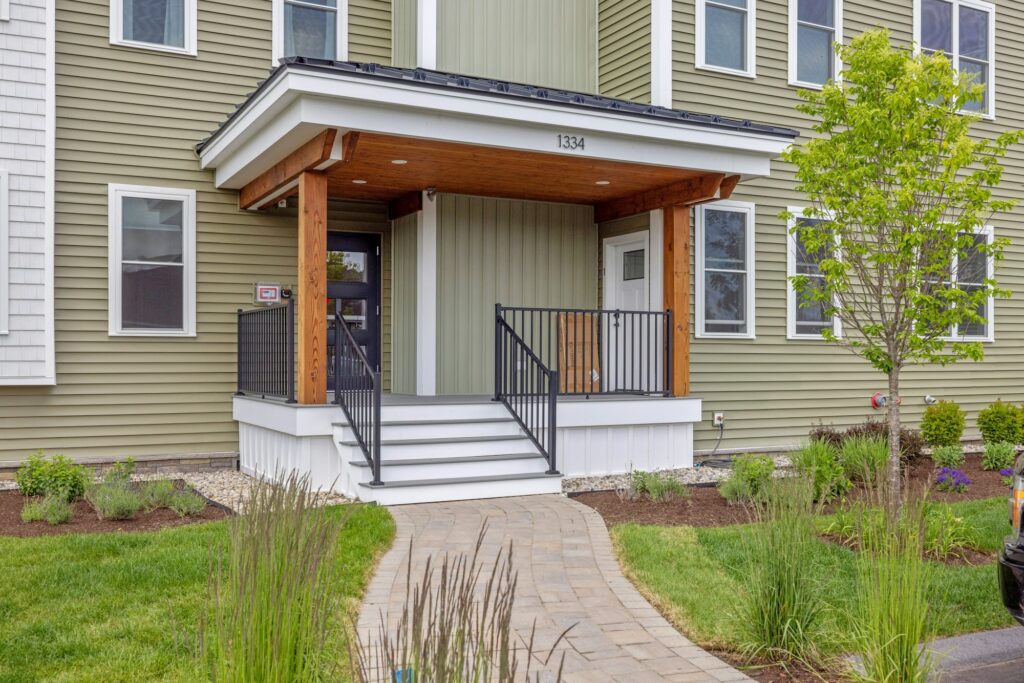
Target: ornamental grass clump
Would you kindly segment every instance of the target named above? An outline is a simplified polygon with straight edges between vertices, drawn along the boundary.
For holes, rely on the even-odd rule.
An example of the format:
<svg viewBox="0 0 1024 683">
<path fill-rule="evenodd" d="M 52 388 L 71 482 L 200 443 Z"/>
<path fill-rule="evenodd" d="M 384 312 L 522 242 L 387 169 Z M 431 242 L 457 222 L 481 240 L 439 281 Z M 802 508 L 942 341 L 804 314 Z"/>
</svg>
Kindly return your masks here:
<svg viewBox="0 0 1024 683">
<path fill-rule="evenodd" d="M 531 680 L 531 668 L 535 660 L 546 667 L 573 626 L 569 627 L 542 648 L 549 653 L 543 660 L 535 654 L 536 625 L 527 639 L 518 642 L 512 619 L 518 574 L 514 566 L 512 544 L 500 548 L 493 563 L 486 568 L 479 558 L 487 532 L 486 526 L 480 529 L 473 552 L 452 556 L 445 554 L 438 569 L 427 559 L 420 580 L 415 580 L 412 567 L 413 549 L 411 540 L 408 554 L 405 605 L 394 629 L 388 628 L 389 616 L 381 613 L 380 629 L 367 641 L 360 641 L 350 652 L 363 681 L 395 681 L 399 683 L 508 683 L 543 679 L 538 672 Z M 544 676 L 545 681 L 561 681 L 564 651 L 555 672 Z"/>
<path fill-rule="evenodd" d="M 856 482 L 873 483 L 885 470 L 889 455 L 888 445 L 884 437 L 872 436 L 855 436 L 845 440 L 839 450 L 839 461 L 845 474 L 851 481 Z"/>
<path fill-rule="evenodd" d="M 210 612 L 200 627 L 200 650 L 211 680 L 217 683 L 270 683 L 286 681 L 321 681 L 333 678 L 337 654 L 344 645 L 332 616 L 341 610 L 332 587 L 340 568 L 335 560 L 338 533 L 346 521 L 321 508 L 314 508 L 308 477 L 292 473 L 276 484 L 261 479 L 250 484 L 245 514 L 231 518 L 228 545 L 212 550 L 209 583 Z"/>
<path fill-rule="evenodd" d="M 26 523 L 44 521 L 54 526 L 66 523 L 72 518 L 72 505 L 69 501 L 67 493 L 61 491 L 56 493 L 49 494 L 42 498 L 28 501 L 24 506 L 21 513 L 21 520 Z"/>
<path fill-rule="evenodd" d="M 731 475 L 719 487 L 719 492 L 731 504 L 750 502 L 759 497 L 772 479 L 775 467 L 774 461 L 770 457 L 745 454 L 734 458 Z"/>
<path fill-rule="evenodd" d="M 982 458 L 982 469 L 989 471 L 994 471 L 1012 467 L 1016 459 L 1017 452 L 1014 444 L 1007 442 L 997 442 L 995 443 L 985 443 Z"/>
<path fill-rule="evenodd" d="M 686 486 L 680 481 L 667 473 L 653 472 L 647 472 L 635 470 L 630 473 L 628 491 L 628 497 L 635 499 L 645 497 L 654 503 L 671 502 L 688 498 L 690 493 Z"/>
<path fill-rule="evenodd" d="M 813 508 L 813 481 L 799 477 L 772 479 L 751 506 L 752 518 L 756 525 L 751 527 L 749 537 L 750 564 L 745 573 L 745 586 L 737 619 L 745 654 L 751 657 L 766 657 L 777 660 L 804 659 L 813 654 L 813 645 L 821 618 L 821 601 L 812 578 L 817 545 Z"/>
</svg>

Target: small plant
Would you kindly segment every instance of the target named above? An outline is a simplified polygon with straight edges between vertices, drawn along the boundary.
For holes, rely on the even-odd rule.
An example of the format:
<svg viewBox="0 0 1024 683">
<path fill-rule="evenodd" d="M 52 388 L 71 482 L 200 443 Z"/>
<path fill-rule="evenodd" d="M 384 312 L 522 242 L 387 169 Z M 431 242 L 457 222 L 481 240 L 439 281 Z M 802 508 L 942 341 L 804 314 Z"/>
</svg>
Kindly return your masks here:
<svg viewBox="0 0 1024 683">
<path fill-rule="evenodd" d="M 143 506 L 143 500 L 139 493 L 129 486 L 116 483 L 102 483 L 91 486 L 86 492 L 85 497 L 96 512 L 100 519 L 109 520 L 123 520 L 132 518 Z"/>
<path fill-rule="evenodd" d="M 931 456 L 934 463 L 937 467 L 951 469 L 961 467 L 965 461 L 964 449 L 959 445 L 941 446 L 934 449 Z"/>
<path fill-rule="evenodd" d="M 55 455 L 48 461 L 42 451 L 38 451 L 30 456 L 28 460 L 16 473 L 16 482 L 21 493 L 26 496 L 48 495 L 62 493 L 67 496 L 69 501 L 73 501 L 81 497 L 91 479 L 89 472 L 85 467 L 76 465 L 68 458 L 62 455 Z"/>
<path fill-rule="evenodd" d="M 176 492 L 171 498 L 167 506 L 176 513 L 179 517 L 194 516 L 200 514 L 206 506 L 206 501 L 200 496 L 192 491 L 184 491 L 180 492 Z"/>
<path fill-rule="evenodd" d="M 21 520 L 26 523 L 40 521 L 44 521 L 54 526 L 66 523 L 72 518 L 72 506 L 68 499 L 68 495 L 64 492 L 58 492 L 54 494 L 49 494 L 40 500 L 29 500 L 24 506 L 21 513 Z"/>
<path fill-rule="evenodd" d="M 970 529 L 964 519 L 956 516 L 949 507 L 944 505 L 928 509 L 926 516 L 924 547 L 926 554 L 933 559 L 944 560 L 953 557 L 962 557 L 965 550 L 973 546 L 974 542 Z"/>
<path fill-rule="evenodd" d="M 813 427 L 808 436 L 810 441 L 823 441 L 835 447 L 839 447 L 844 439 L 844 435 L 833 426 L 820 423 Z"/>
<path fill-rule="evenodd" d="M 932 447 L 959 445 L 963 433 L 965 421 L 965 412 L 954 402 L 940 401 L 926 407 L 921 424 L 921 433 L 926 443 Z"/>
<path fill-rule="evenodd" d="M 104 474 L 104 481 L 108 483 L 114 483 L 127 484 L 131 479 L 135 472 L 135 460 L 130 457 L 122 461 L 115 462 Z"/>
<path fill-rule="evenodd" d="M 152 510 L 171 506 L 171 503 L 177 493 L 173 482 L 169 480 L 156 480 L 145 483 L 139 491 L 144 507 L 148 510 Z"/>
<path fill-rule="evenodd" d="M 938 491 L 947 492 L 964 493 L 972 482 L 964 473 L 959 470 L 948 467 L 943 467 L 939 472 L 936 478 L 936 487 Z"/>
<path fill-rule="evenodd" d="M 732 504 L 752 501 L 760 495 L 772 479 L 775 467 L 774 461 L 770 457 L 745 454 L 734 459 L 731 476 L 720 485 L 719 490 L 722 496 Z"/>
<path fill-rule="evenodd" d="M 1014 476 L 1014 472 L 1012 467 L 1006 467 L 1008 468 L 1001 469 L 999 473 L 1001 478 L 1001 481 L 1004 486 L 1011 487 L 1013 486 Z"/>
<path fill-rule="evenodd" d="M 802 475 L 813 481 L 813 493 L 815 501 L 828 502 L 850 490 L 851 483 L 839 462 L 836 448 L 828 442 L 820 440 L 813 440 L 791 455 L 794 466 Z"/>
<path fill-rule="evenodd" d="M 1014 444 L 1007 442 L 1002 442 L 990 443 L 986 442 L 984 445 L 984 450 L 982 458 L 982 466 L 984 470 L 993 471 L 1012 467 L 1016 459 L 1016 448 Z"/>
<path fill-rule="evenodd" d="M 881 422 L 869 419 L 864 423 L 850 427 L 844 432 L 843 441 L 864 437 L 883 440 L 887 445 L 888 441 L 888 426 Z M 900 442 L 901 456 L 906 462 L 919 458 L 925 445 L 924 439 L 919 431 L 902 428 L 900 432 Z"/>
<path fill-rule="evenodd" d="M 652 472 L 646 472 L 635 470 L 630 473 L 629 488 L 633 497 L 647 496 L 653 503 L 668 502 L 689 497 L 689 489 L 677 479 L 666 473 Z"/>
<path fill-rule="evenodd" d="M 998 400 L 979 412 L 977 420 L 977 424 L 985 443 L 1007 442 L 1015 444 L 1021 442 L 1022 420 L 1022 410 L 1015 405 Z"/>
<path fill-rule="evenodd" d="M 845 474 L 851 481 L 860 482 L 872 482 L 884 471 L 888 460 L 888 448 L 886 439 L 877 436 L 858 435 L 846 439 L 839 450 L 839 461 Z"/>
</svg>

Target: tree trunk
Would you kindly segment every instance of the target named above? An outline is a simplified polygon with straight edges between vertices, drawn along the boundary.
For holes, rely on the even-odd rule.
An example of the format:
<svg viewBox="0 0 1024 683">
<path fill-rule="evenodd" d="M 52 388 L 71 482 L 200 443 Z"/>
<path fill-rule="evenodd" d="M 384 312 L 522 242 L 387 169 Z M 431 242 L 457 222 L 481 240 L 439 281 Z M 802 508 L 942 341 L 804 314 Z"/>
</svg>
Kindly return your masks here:
<svg viewBox="0 0 1024 683">
<path fill-rule="evenodd" d="M 889 437 L 888 498 L 890 507 L 894 512 L 902 506 L 902 478 L 900 432 L 901 432 L 899 390 L 899 368 L 893 368 L 888 375 L 889 389 L 887 400 L 887 416 Z"/>
</svg>

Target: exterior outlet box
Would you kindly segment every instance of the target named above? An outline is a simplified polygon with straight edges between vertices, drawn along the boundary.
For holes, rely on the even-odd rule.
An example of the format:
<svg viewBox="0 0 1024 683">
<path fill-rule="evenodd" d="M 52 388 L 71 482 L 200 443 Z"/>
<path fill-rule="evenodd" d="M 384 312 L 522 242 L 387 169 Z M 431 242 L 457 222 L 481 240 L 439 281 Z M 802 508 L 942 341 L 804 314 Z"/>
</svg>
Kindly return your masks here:
<svg viewBox="0 0 1024 683">
<path fill-rule="evenodd" d="M 712 425 L 715 427 L 720 427 L 724 426 L 725 418 L 725 414 L 721 412 L 713 412 Z"/>
</svg>

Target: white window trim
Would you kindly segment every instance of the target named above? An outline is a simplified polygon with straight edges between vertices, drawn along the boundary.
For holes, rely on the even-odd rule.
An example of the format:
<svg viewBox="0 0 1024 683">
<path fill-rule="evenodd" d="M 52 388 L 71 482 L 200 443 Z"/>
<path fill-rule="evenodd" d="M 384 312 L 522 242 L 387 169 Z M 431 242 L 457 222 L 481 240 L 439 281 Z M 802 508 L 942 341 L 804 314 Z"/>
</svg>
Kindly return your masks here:
<svg viewBox="0 0 1024 683">
<path fill-rule="evenodd" d="M 957 335 L 958 326 L 954 325 L 952 335 L 942 337 L 943 340 L 951 342 L 965 342 L 972 343 L 976 342 L 987 343 L 995 342 L 995 299 L 990 295 L 987 300 L 986 325 L 986 335 L 977 336 Z M 994 227 L 990 225 L 977 228 L 974 234 L 985 235 L 987 243 L 991 245 L 994 239 Z M 986 277 L 991 280 L 994 276 L 994 259 L 989 255 L 986 261 Z M 954 254 L 951 265 L 951 272 L 957 272 L 958 262 L 958 254 Z"/>
<path fill-rule="evenodd" d="M 697 206 L 695 212 L 695 261 L 696 265 L 695 290 L 695 305 L 696 323 L 695 338 L 755 339 L 756 303 L 755 299 L 756 287 L 756 267 L 755 258 L 756 250 L 755 207 L 753 203 L 729 200 Z M 747 332 L 741 333 L 705 332 L 704 290 L 705 286 L 704 247 L 705 214 L 708 210 L 741 212 L 746 214 L 747 220 L 746 258 L 747 272 L 746 286 L 747 318 Z"/>
<path fill-rule="evenodd" d="M 108 188 L 108 331 L 110 336 L 157 337 L 196 337 L 196 191 L 188 189 L 111 184 Z M 122 239 L 121 200 L 125 197 L 137 197 L 151 199 L 163 199 L 183 202 L 183 315 L 184 329 L 178 330 L 167 329 L 151 330 L 122 329 L 121 318 L 121 290 L 122 286 L 121 267 Z"/>
<path fill-rule="evenodd" d="M 349 0 L 337 0 L 336 15 L 337 20 L 336 31 L 336 61 L 347 61 L 349 49 Z M 277 66 L 280 59 L 284 57 L 284 0 L 272 0 L 272 51 L 271 60 L 272 66 Z"/>
<path fill-rule="evenodd" d="M 706 63 L 705 39 L 706 33 L 706 24 L 705 7 L 707 0 L 696 0 L 695 53 L 695 67 L 699 69 L 740 76 L 748 78 L 756 78 L 756 0 L 748 0 L 746 34 L 747 48 L 746 52 L 747 62 L 745 69 L 740 70 L 723 67 Z"/>
<path fill-rule="evenodd" d="M 10 0 L 0 0 L 0 21 L 9 21 L 11 17 L 10 16 Z"/>
<path fill-rule="evenodd" d="M 5 169 L 0 169 L 0 335 L 8 335 L 10 331 L 9 324 L 10 302 L 10 276 L 9 272 L 10 246 L 9 214 L 10 196 L 9 172 Z"/>
<path fill-rule="evenodd" d="M 804 217 L 805 207 L 788 207 L 787 211 L 793 215 L 787 222 L 787 269 L 786 273 L 787 299 L 787 340 L 804 340 L 821 341 L 825 338 L 820 334 L 797 333 L 796 328 L 796 313 L 798 309 L 797 294 L 790 278 L 796 274 L 796 236 L 793 231 L 799 219 Z M 838 317 L 833 316 L 833 333 L 838 337 L 842 337 L 842 325 Z"/>
<path fill-rule="evenodd" d="M 810 90 L 822 90 L 824 85 L 798 80 L 798 0 L 789 0 L 788 37 L 788 57 L 789 85 Z M 842 0 L 833 0 L 835 22 L 834 31 L 835 41 L 841 44 L 843 40 L 843 7 Z M 834 55 L 834 79 L 838 78 L 842 68 L 842 62 L 839 56 Z"/>
<path fill-rule="evenodd" d="M 184 46 L 180 47 L 123 39 L 123 0 L 110 0 L 109 41 L 113 45 L 193 56 L 197 56 L 197 0 L 184 0 Z"/>
<path fill-rule="evenodd" d="M 996 22 L 997 18 L 995 5 L 981 0 L 946 0 L 954 5 L 952 21 L 954 55 L 947 55 L 952 59 L 954 69 L 959 73 L 959 14 L 958 7 L 962 5 L 987 12 L 989 16 L 989 58 L 988 107 L 987 111 L 964 113 L 980 114 L 984 120 L 994 120 L 996 116 L 996 74 L 997 70 L 996 57 Z M 919 54 L 922 49 L 922 0 L 913 0 L 913 37 L 915 54 Z"/>
</svg>

